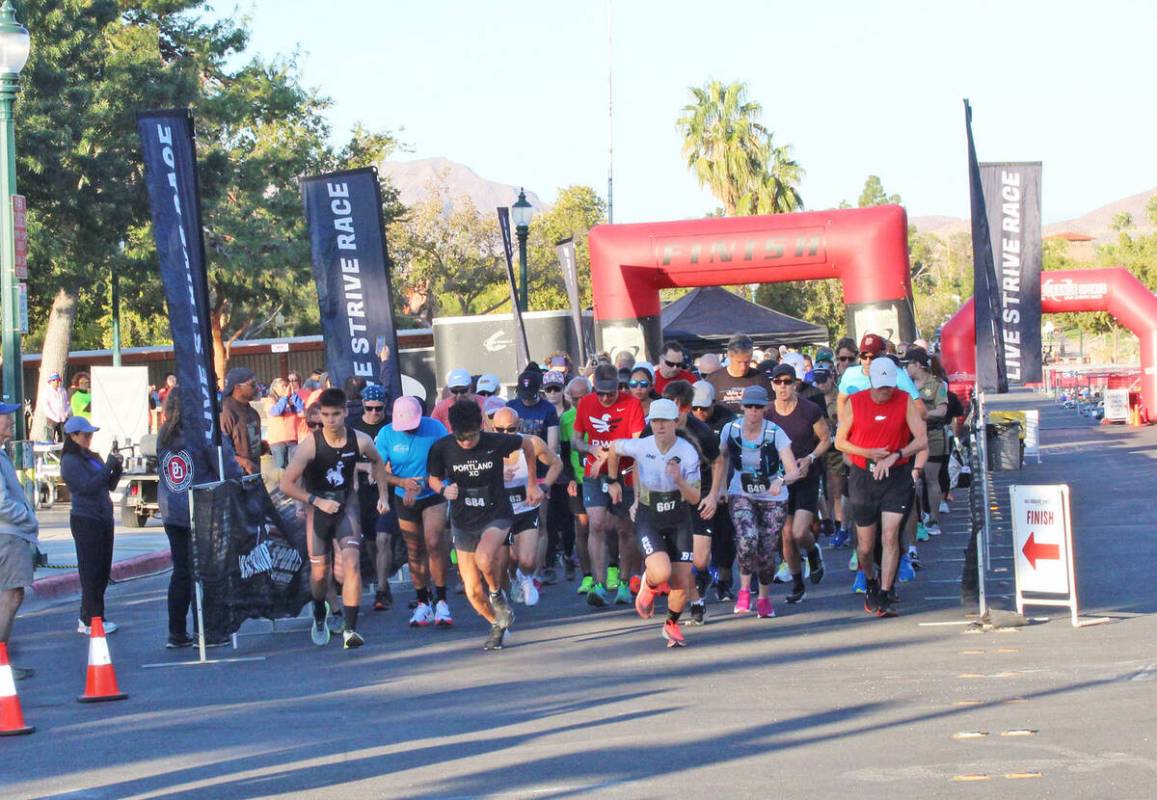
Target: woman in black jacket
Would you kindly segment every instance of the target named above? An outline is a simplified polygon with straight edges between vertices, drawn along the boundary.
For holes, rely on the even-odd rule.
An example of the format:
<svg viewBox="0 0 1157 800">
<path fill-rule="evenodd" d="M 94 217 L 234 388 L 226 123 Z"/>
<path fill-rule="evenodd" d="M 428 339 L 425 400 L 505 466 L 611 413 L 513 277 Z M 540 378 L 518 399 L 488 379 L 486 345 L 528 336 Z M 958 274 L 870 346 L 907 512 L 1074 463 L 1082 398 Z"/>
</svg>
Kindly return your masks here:
<svg viewBox="0 0 1157 800">
<path fill-rule="evenodd" d="M 115 488 L 123 470 L 123 459 L 114 451 L 103 461 L 91 450 L 92 436 L 98 429 L 82 416 L 69 417 L 64 426 L 65 437 L 61 462 L 61 474 L 71 494 L 70 528 L 76 545 L 78 569 L 82 592 L 78 633 L 89 634 L 92 616 L 101 617 L 106 635 L 113 632 L 119 627 L 105 618 L 104 596 L 110 579 L 113 551 L 114 520 L 112 503 L 109 492 Z"/>
</svg>

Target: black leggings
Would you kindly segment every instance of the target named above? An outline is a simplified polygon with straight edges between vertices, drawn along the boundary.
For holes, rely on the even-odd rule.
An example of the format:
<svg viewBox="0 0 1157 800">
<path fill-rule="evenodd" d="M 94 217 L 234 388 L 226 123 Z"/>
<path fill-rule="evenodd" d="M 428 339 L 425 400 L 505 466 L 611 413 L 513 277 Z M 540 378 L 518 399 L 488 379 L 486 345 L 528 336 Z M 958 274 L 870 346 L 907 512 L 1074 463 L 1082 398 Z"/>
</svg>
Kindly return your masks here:
<svg viewBox="0 0 1157 800">
<path fill-rule="evenodd" d="M 77 553 L 78 569 L 82 593 L 79 619 L 87 626 L 91 624 L 92 616 L 105 617 L 104 596 L 110 579 L 113 553 L 113 541 L 114 527 L 111 519 L 105 520 L 70 514 L 70 526 Z"/>
<path fill-rule="evenodd" d="M 172 559 L 172 571 L 169 582 L 167 599 L 168 611 L 168 626 L 170 638 L 181 639 L 188 635 L 187 620 L 193 597 L 193 580 L 191 562 L 191 531 L 188 527 L 166 523 L 164 526 L 169 542 Z"/>
<path fill-rule="evenodd" d="M 574 517 L 570 509 L 570 499 L 567 492 L 567 483 L 556 483 L 551 489 L 546 512 L 547 522 L 548 544 L 547 564 L 550 565 L 560 550 L 568 558 L 574 554 L 575 535 Z"/>
<path fill-rule="evenodd" d="M 716 568 L 720 570 L 730 570 L 737 556 L 736 539 L 736 534 L 727 505 L 721 503 L 711 522 L 712 534 L 711 554 Z"/>
</svg>

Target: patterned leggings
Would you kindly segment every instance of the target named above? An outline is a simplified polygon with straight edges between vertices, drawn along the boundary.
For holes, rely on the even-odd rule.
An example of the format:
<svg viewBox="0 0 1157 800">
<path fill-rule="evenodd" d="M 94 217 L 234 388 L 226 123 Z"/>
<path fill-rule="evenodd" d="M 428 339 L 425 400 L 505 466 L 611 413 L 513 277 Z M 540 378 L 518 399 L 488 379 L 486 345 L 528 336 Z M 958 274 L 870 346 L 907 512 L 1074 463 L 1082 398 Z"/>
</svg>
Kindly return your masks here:
<svg viewBox="0 0 1157 800">
<path fill-rule="evenodd" d="M 729 511 L 736 533 L 736 545 L 740 572 L 745 575 L 755 573 L 760 584 L 771 585 L 775 572 L 776 556 L 780 549 L 780 537 L 786 518 L 786 506 L 785 502 L 753 500 L 743 495 L 731 495 L 728 500 Z"/>
</svg>

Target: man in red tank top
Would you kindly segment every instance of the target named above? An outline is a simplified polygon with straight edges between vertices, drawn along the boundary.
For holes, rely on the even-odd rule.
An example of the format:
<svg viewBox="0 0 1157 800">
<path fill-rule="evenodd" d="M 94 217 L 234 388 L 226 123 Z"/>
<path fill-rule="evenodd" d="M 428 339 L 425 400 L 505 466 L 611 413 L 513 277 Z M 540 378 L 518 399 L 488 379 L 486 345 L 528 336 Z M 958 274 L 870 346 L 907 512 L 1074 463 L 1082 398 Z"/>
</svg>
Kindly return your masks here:
<svg viewBox="0 0 1157 800">
<path fill-rule="evenodd" d="M 899 531 L 913 498 L 912 470 L 906 466 L 914 455 L 927 448 L 926 427 L 918 406 L 907 394 L 896 390 L 898 366 L 886 357 L 873 359 L 869 370 L 870 390 L 852 394 L 836 436 L 836 447 L 851 458 L 848 492 L 857 535 L 858 562 L 867 579 L 865 610 L 880 617 L 897 615 L 893 590 L 899 559 Z M 875 576 L 875 549 L 878 521 L 882 524 L 882 560 L 880 577 Z"/>
</svg>

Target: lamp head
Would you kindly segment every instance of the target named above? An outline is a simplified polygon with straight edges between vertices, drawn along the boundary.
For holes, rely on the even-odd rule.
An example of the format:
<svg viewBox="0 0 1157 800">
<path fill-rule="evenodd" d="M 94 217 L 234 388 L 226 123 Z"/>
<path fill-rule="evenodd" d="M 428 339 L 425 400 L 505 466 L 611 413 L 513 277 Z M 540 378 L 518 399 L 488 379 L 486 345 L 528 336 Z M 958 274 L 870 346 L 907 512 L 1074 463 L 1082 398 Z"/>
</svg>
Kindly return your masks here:
<svg viewBox="0 0 1157 800">
<path fill-rule="evenodd" d="M 524 190 L 520 189 L 518 199 L 512 207 L 511 214 L 516 227 L 524 228 L 529 227 L 530 222 L 534 214 L 533 206 L 527 201 Z"/>
<path fill-rule="evenodd" d="M 15 11 L 10 0 L 5 0 L 0 9 L 0 76 L 13 76 L 18 75 L 26 64 L 30 54 L 30 38 L 27 29 L 16 20 Z"/>
</svg>

